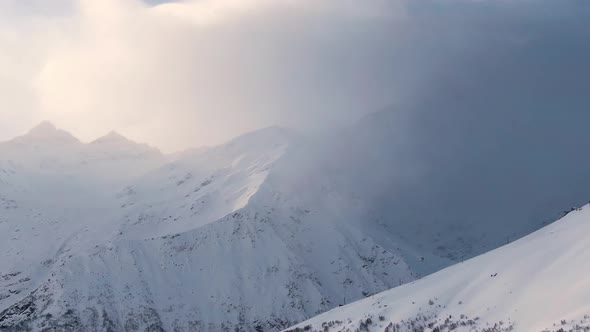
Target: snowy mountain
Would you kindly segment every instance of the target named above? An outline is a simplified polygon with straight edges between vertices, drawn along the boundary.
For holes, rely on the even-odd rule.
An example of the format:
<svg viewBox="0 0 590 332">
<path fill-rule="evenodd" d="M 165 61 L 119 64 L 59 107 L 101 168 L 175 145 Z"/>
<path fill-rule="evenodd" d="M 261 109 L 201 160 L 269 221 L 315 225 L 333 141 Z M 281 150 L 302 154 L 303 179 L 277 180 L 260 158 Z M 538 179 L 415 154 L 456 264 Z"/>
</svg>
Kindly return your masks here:
<svg viewBox="0 0 590 332">
<path fill-rule="evenodd" d="M 19 144 L 23 146 L 28 145 L 32 145 L 39 149 L 42 147 L 51 146 L 55 147 L 62 146 L 80 145 L 81 143 L 78 139 L 66 131 L 59 129 L 50 122 L 45 121 L 40 123 L 26 134 L 15 138 L 11 142 L 14 144 Z"/>
<path fill-rule="evenodd" d="M 48 123 L 43 123 L 25 135 L 0 144 L 0 252 L 0 306 L 2 310 L 37 287 L 40 281 L 45 278 L 54 264 L 53 257 L 62 253 L 68 240 L 79 232 L 87 232 L 89 227 L 102 227 L 102 221 L 118 207 L 113 191 L 129 180 L 134 171 L 145 172 L 165 160 L 159 152 L 139 157 L 137 153 L 121 154 L 112 159 L 108 153 L 98 153 L 99 149 L 93 144 L 84 144 L 66 132 L 58 129 Z M 135 151 L 144 151 L 145 147 L 138 145 Z M 90 167 L 87 162 L 90 155 L 94 161 Z M 21 275 L 16 280 L 10 275 Z"/>
<path fill-rule="evenodd" d="M 327 310 L 345 301 L 356 299 L 416 279 L 420 255 L 409 250 L 383 229 L 380 219 L 362 200 L 350 193 L 340 192 L 330 182 L 330 176 L 313 177 L 304 182 L 290 177 L 291 159 L 285 156 L 298 137 L 290 131 L 278 128 L 268 128 L 238 138 L 221 146 L 183 154 L 181 158 L 141 177 L 111 197 L 85 197 L 91 193 L 80 185 L 77 191 L 54 186 L 59 201 L 67 197 L 68 202 L 59 204 L 48 197 L 27 198 L 24 206 L 12 210 L 3 226 L 5 253 L 1 263 L 6 269 L 3 274 L 0 327 L 63 328 L 87 330 L 92 328 L 141 330 L 145 329 L 192 330 L 197 326 L 208 330 L 245 329 L 277 330 Z M 51 168 L 50 178 L 57 182 L 90 169 L 76 159 L 88 160 L 89 151 L 97 152 L 95 145 L 114 141 L 123 146 L 120 136 L 110 135 L 88 145 L 76 144 L 76 153 L 58 154 L 60 168 Z M 28 242 L 40 236 L 44 238 L 35 245 Z M 30 186 L 35 193 L 39 182 L 31 182 Z M 115 164 L 119 158 L 107 158 Z"/>
<path fill-rule="evenodd" d="M 461 206 L 450 204 L 449 212 L 421 199 L 424 191 L 443 195 L 439 187 L 457 179 L 440 171 L 429 188 L 424 181 L 432 176 L 422 157 L 406 139 L 408 133 L 397 126 L 412 121 L 388 110 L 367 118 L 352 127 L 325 135 L 306 136 L 281 128 L 268 128 L 249 133 L 222 145 L 183 152 L 170 157 L 113 132 L 87 145 L 46 123 L 21 138 L 0 144 L 0 281 L 0 330 L 20 329 L 70 331 L 229 331 L 278 331 L 333 308 L 415 280 L 506 241 L 506 237 L 541 225 L 509 218 L 499 230 L 487 224 L 487 213 L 466 212 L 455 213 Z M 453 203 L 458 202 L 476 189 L 489 198 L 495 194 L 464 182 Z M 519 199 L 528 212 L 544 201 L 524 196 Z M 556 199 L 568 190 L 561 188 L 553 193 Z M 582 192 L 574 192 L 573 197 L 581 198 Z M 490 205 L 489 210 L 505 205 Z"/>
<path fill-rule="evenodd" d="M 589 255 L 587 235 L 590 230 L 590 205 L 570 213 L 559 221 L 517 241 L 470 260 L 455 265 L 417 281 L 328 312 L 287 330 L 292 331 L 472 331 L 588 331 L 590 327 L 590 282 L 587 277 Z"/>
<path fill-rule="evenodd" d="M 102 187 L 109 186 L 108 190 L 112 190 L 126 184 L 135 177 L 156 168 L 165 162 L 164 156 L 156 149 L 143 144 L 139 144 L 131 141 L 114 132 L 87 144 L 82 143 L 77 138 L 47 122 L 43 122 L 24 135 L 7 142 L 0 143 L 0 153 L 2 161 L 12 163 L 22 171 L 34 176 L 45 175 L 50 178 L 57 178 L 65 176 L 75 179 L 75 183 Z"/>
<path fill-rule="evenodd" d="M 197 328 L 215 331 L 230 329 L 262 330 L 278 330 L 333 307 L 349 298 L 355 299 L 416 279 L 416 274 L 406 260 L 420 260 L 384 234 L 377 217 L 357 198 L 333 190 L 328 183 L 286 183 L 280 176 L 281 160 L 296 137 L 291 132 L 277 128 L 270 128 L 240 137 L 224 145 L 186 156 L 140 178 L 117 195 L 118 209 L 77 219 L 78 224 L 73 228 L 66 223 L 54 233 L 59 247 L 38 249 L 34 254 L 17 252 L 2 263 L 10 267 L 5 280 L 0 327 L 65 328 L 72 330 L 193 330 Z M 14 264 L 20 254 L 26 258 L 23 265 Z M 359 221 L 373 220 L 369 227 L 360 227 Z M 39 268 L 31 269 L 31 262 L 38 262 Z"/>
</svg>

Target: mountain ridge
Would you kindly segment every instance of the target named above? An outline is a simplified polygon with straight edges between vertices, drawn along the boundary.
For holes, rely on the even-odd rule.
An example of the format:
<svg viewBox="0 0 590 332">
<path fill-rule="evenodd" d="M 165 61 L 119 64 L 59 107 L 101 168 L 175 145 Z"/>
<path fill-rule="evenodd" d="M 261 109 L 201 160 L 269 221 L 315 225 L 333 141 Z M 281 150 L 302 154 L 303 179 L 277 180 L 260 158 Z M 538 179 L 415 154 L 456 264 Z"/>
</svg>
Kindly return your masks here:
<svg viewBox="0 0 590 332">
<path fill-rule="evenodd" d="M 84 145 L 82 146 L 89 147 L 104 144 L 117 144 L 141 147 L 160 153 L 158 149 L 145 143 L 140 143 L 133 141 L 113 130 L 104 135 L 86 143 L 83 142 L 67 131 L 59 128 L 49 121 L 42 121 L 24 134 L 8 140 L 0 142 L 0 146 L 4 145 L 5 146 L 12 144 L 34 144 L 42 147 L 49 144 Z"/>
<path fill-rule="evenodd" d="M 582 262 L 586 261 L 588 254 L 585 236 L 590 229 L 590 204 L 569 213 L 558 221 L 514 242 L 464 262 L 452 266 L 421 279 L 331 311 L 284 331 L 352 331 L 356 329 L 367 331 L 526 331 L 585 331 L 590 328 L 590 305 L 587 301 L 588 295 L 588 282 L 585 278 L 587 268 Z"/>
<path fill-rule="evenodd" d="M 97 215 L 71 232 L 54 235 L 65 239 L 54 255 L 40 259 L 50 263 L 37 272 L 15 267 L 10 273 L 18 273 L 31 281 L 11 286 L 12 280 L 4 285 L 6 298 L 0 302 L 0 324 L 5 327 L 26 325 L 34 329 L 53 328 L 69 321 L 73 330 L 113 324 L 116 330 L 130 326 L 190 331 L 192 324 L 206 326 L 208 330 L 221 331 L 230 328 L 278 330 L 341 303 L 416 278 L 395 246 L 382 247 L 382 240 L 374 240 L 358 226 L 357 220 L 367 219 L 371 214 L 358 199 L 333 191 L 308 197 L 311 187 L 297 191 L 277 185 L 282 176 L 271 175 L 291 144 L 292 134 L 282 129 L 272 128 L 242 136 L 228 143 L 165 165 L 147 174 L 120 192 L 112 206 L 119 205 L 111 217 Z M 262 297 L 269 306 L 250 307 L 252 299 Z M 94 321 L 83 315 L 89 311 L 104 317 Z M 323 287 L 336 277 L 342 283 L 335 287 Z M 313 190 L 328 189 L 329 183 L 313 185 Z M 76 214 L 70 222 L 62 221 L 64 227 L 80 219 Z M 47 275 L 49 279 L 33 278 L 30 274 Z M 219 264 L 217 260 L 230 260 L 233 264 Z M 344 287 L 347 294 L 342 298 L 340 292 Z M 108 271 L 119 271 L 116 278 Z M 195 298 L 189 294 L 206 294 Z M 169 292 L 176 294 L 171 302 Z M 127 294 L 122 299 L 114 294 Z M 273 290 L 264 294 L 263 289 Z"/>
<path fill-rule="evenodd" d="M 446 158 L 434 161 L 427 170 L 443 167 L 434 179 L 424 171 L 422 157 L 431 151 L 429 144 L 417 148 L 404 137 L 412 128 L 412 118 L 389 111 L 368 118 L 351 127 L 316 136 L 307 136 L 281 128 L 268 128 L 243 135 L 227 143 L 160 158 L 152 154 L 130 153 L 99 143 L 104 153 L 87 155 L 64 144 L 41 153 L 35 149 L 22 149 L 12 155 L 0 153 L 0 210 L 0 252 L 0 265 L 7 267 L 0 281 L 0 323 L 4 328 L 29 327 L 34 331 L 49 329 L 76 331 L 162 330 L 178 331 L 209 330 L 278 331 L 328 310 L 415 280 L 487 249 L 490 244 L 501 243 L 527 222 L 520 211 L 502 211 L 505 220 L 491 232 L 481 224 L 500 204 L 465 206 L 461 195 L 494 197 L 494 192 L 470 182 L 457 182 L 455 173 L 447 180 Z M 572 191 L 563 186 L 555 188 L 552 197 L 572 195 L 581 198 L 583 190 Z M 540 196 L 518 198 L 527 214 Z M 436 195 L 451 196 L 440 206 L 453 208 L 449 214 L 432 203 Z M 458 184 L 462 190 L 446 191 Z M 116 143 L 119 135 L 110 135 Z M 436 139 L 444 147 L 443 137 Z"/>
</svg>

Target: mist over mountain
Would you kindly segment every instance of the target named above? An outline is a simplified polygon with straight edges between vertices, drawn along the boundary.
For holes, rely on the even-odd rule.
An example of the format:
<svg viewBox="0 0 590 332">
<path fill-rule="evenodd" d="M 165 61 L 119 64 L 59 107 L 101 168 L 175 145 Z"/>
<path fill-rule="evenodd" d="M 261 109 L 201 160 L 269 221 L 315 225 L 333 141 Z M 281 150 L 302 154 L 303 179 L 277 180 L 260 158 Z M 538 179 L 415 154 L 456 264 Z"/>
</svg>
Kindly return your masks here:
<svg viewBox="0 0 590 332">
<path fill-rule="evenodd" d="M 140 0 L 60 0 L 56 2 L 0 0 L 0 149 L 0 331 L 80 332 L 183 331 L 241 332 L 308 331 L 440 332 L 587 331 L 590 327 L 586 274 L 588 203 L 590 199 L 590 60 L 590 1 L 576 0 L 469 1 L 465 0 L 287 1 L 247 0 L 144 1 Z"/>
<path fill-rule="evenodd" d="M 72 331 L 99 326 L 107 330 L 156 328 L 189 331 L 199 328 L 215 331 L 226 328 L 278 330 L 335 307 L 411 281 L 515 239 L 537 229 L 575 205 L 586 200 L 587 160 L 568 144 L 589 142 L 585 133 L 552 121 L 535 123 L 537 130 L 522 136 L 522 127 L 531 114 L 519 113 L 510 122 L 518 125 L 496 138 L 487 133 L 501 126 L 485 118 L 469 123 L 479 129 L 469 134 L 471 144 L 462 144 L 461 136 L 441 128 L 440 136 L 430 135 L 415 139 L 425 125 L 423 112 L 389 109 L 372 114 L 352 126 L 319 135 L 308 135 L 281 128 L 268 128 L 242 136 L 222 145 L 166 157 L 146 145 L 136 144 L 115 133 L 85 145 L 46 123 L 24 136 L 3 144 L 2 175 L 3 214 L 4 256 L 1 263 L 5 267 L 0 320 L 2 328 L 29 327 L 34 329 L 66 327 Z M 548 128 L 564 139 L 518 156 L 531 140 L 543 139 Z M 552 162 L 551 156 L 577 160 L 576 164 Z M 57 143 L 39 144 L 39 136 L 44 142 L 55 136 Z M 42 236 L 44 240 L 33 246 L 29 242 Z"/>
</svg>

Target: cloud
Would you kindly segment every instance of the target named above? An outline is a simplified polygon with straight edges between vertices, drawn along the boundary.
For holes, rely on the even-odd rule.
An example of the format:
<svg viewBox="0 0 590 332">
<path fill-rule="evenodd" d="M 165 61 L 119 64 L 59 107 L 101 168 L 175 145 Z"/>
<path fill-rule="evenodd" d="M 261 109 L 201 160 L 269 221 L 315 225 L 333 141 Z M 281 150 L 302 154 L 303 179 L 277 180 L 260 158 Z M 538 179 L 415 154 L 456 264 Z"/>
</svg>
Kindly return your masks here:
<svg viewBox="0 0 590 332">
<path fill-rule="evenodd" d="M 138 0 L 92 0 L 26 1 L 7 1 L 2 3 L 0 18 L 0 88 L 7 93 L 0 101 L 0 139 L 7 138 L 25 130 L 36 122 L 47 119 L 88 141 L 114 128 L 139 141 L 146 141 L 169 150 L 221 142 L 248 130 L 275 124 L 307 128 L 320 128 L 345 124 L 390 104 L 402 102 L 410 107 L 445 83 L 445 71 L 462 63 L 467 64 L 462 74 L 471 73 L 496 55 L 506 57 L 523 50 L 539 28 L 553 24 L 548 18 L 560 12 L 563 23 L 570 20 L 571 3 L 561 5 L 546 1 L 495 5 L 465 1 L 414 1 L 292 0 L 189 0 L 152 6 Z"/>
<path fill-rule="evenodd" d="M 373 5 L 360 5 L 352 1 L 327 1 L 317 6 L 313 1 L 223 0 L 188 1 L 151 6 L 134 0 L 80 0 L 61 3 L 62 12 L 55 10 L 50 14 L 41 9 L 44 2 L 14 3 L 6 6 L 8 21 L 0 26 L 1 84 L 17 90 L 1 106 L 1 121 L 22 130 L 32 122 L 47 119 L 88 140 L 114 128 L 140 140 L 151 142 L 169 149 L 220 142 L 245 131 L 273 124 L 295 125 L 312 124 L 338 108 L 345 115 L 361 108 L 373 108 L 388 102 L 371 88 L 371 66 L 361 63 L 373 50 L 354 49 L 358 40 L 371 36 L 371 30 L 399 15 L 399 10 L 384 16 L 384 8 L 395 9 L 385 2 L 376 1 Z"/>
</svg>

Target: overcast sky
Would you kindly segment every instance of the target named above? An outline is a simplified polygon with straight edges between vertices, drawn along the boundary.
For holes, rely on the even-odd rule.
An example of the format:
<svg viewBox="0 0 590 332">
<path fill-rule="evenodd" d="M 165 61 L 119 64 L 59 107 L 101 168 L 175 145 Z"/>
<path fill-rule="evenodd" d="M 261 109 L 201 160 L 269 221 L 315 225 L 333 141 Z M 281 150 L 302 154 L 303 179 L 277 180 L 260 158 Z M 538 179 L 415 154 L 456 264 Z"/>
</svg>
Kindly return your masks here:
<svg viewBox="0 0 590 332">
<path fill-rule="evenodd" d="M 49 120 L 87 142 L 114 129 L 135 140 L 150 143 L 167 151 L 222 142 L 243 132 L 271 125 L 315 129 L 348 124 L 367 114 L 392 105 L 409 108 L 442 93 L 447 85 L 468 85 L 489 79 L 492 73 L 513 71 L 526 53 L 533 62 L 539 51 L 557 72 L 559 61 L 575 62 L 583 74 L 588 68 L 587 59 L 570 53 L 565 61 L 558 56 L 562 45 L 566 52 L 588 52 L 589 2 L 572 0 L 537 1 L 397 0 L 187 0 L 180 2 L 125 0 L 0 0 L 0 141 L 22 133 L 40 121 Z M 534 84 L 534 74 L 524 70 L 517 73 L 522 85 Z M 483 84 L 482 90 L 495 87 Z"/>
</svg>

